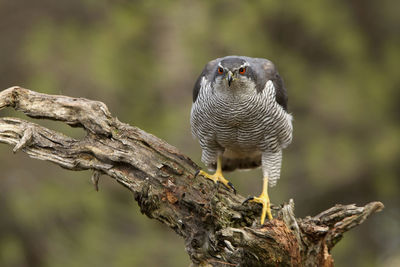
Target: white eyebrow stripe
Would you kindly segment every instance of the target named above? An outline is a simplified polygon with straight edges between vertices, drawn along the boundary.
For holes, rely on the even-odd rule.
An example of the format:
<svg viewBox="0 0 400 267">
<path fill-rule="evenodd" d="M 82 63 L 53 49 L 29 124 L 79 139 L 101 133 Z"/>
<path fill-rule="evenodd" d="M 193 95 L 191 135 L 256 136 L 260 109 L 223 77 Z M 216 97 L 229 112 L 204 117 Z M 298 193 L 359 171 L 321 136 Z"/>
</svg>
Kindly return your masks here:
<svg viewBox="0 0 400 267">
<path fill-rule="evenodd" d="M 243 67 L 249 66 L 251 65 L 247 62 L 246 62 L 240 66 L 240 68 Z"/>
</svg>

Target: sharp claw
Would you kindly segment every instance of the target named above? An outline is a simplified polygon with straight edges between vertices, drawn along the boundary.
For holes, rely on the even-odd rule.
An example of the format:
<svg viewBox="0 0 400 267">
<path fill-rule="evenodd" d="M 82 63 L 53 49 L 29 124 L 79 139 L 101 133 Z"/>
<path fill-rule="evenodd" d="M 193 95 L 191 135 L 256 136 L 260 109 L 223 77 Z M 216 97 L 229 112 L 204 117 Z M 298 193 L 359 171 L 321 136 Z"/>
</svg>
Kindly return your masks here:
<svg viewBox="0 0 400 267">
<path fill-rule="evenodd" d="M 233 189 L 234 193 L 235 194 L 236 194 L 236 190 L 232 183 L 230 182 L 228 182 L 228 185 Z"/>
<path fill-rule="evenodd" d="M 248 202 L 249 201 L 253 200 L 255 198 L 253 197 L 248 197 L 247 199 L 242 202 L 242 205 Z"/>
<path fill-rule="evenodd" d="M 194 175 L 195 178 L 199 175 L 200 171 L 201 170 L 197 170 Z"/>
</svg>

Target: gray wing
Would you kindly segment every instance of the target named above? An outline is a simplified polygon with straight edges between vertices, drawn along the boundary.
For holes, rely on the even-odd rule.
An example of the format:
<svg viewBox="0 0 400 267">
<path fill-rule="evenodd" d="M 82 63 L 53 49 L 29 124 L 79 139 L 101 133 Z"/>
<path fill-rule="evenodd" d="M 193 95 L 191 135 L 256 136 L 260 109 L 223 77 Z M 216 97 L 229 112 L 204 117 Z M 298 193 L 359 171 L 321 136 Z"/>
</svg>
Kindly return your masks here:
<svg viewBox="0 0 400 267">
<path fill-rule="evenodd" d="M 204 99 L 198 97 L 200 92 L 202 84 L 204 86 L 203 78 L 205 78 L 206 82 L 207 83 L 214 79 L 215 74 L 217 66 L 219 59 L 215 59 L 207 63 L 202 71 L 195 84 L 193 90 L 193 102 L 191 114 L 191 118 L 190 122 L 193 136 L 198 137 L 202 151 L 202 156 L 201 160 L 210 168 L 213 168 L 213 164 L 215 164 L 217 159 L 217 154 L 221 149 L 214 139 L 215 139 L 212 134 L 212 128 L 209 123 L 204 123 L 208 121 L 209 111 L 205 108 L 208 104 L 200 101 Z"/>
<path fill-rule="evenodd" d="M 266 59 L 260 58 L 246 58 L 249 62 L 257 66 L 257 68 L 254 68 L 257 73 L 256 78 L 257 76 L 256 84 L 258 92 L 261 92 L 265 87 L 267 81 L 270 80 L 272 81 L 276 90 L 276 100 L 279 105 L 287 112 L 287 106 L 288 98 L 287 91 L 284 85 L 283 81 L 276 68 L 272 62 Z"/>
<path fill-rule="evenodd" d="M 193 89 L 193 102 L 196 102 L 200 89 L 201 85 L 201 81 L 203 77 L 207 77 L 205 78 L 209 81 L 213 80 L 217 66 L 217 63 L 221 60 L 218 58 L 216 59 L 211 61 L 207 63 L 202 72 L 196 81 L 196 82 Z"/>
</svg>

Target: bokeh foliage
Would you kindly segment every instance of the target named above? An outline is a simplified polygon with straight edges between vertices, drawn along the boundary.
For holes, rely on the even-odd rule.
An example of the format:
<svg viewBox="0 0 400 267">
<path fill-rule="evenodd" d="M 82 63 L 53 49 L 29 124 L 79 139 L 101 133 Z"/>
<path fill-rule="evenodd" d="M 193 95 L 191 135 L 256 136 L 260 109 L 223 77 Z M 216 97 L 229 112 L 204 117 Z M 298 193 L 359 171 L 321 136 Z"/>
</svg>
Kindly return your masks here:
<svg viewBox="0 0 400 267">
<path fill-rule="evenodd" d="M 81 0 L 59 1 L 0 0 L 0 85 L 2 89 L 16 84 L 42 92 L 91 98 L 105 102 L 119 120 L 135 125 L 168 141 L 200 163 L 200 148 L 190 133 L 189 119 L 192 86 L 205 63 L 214 58 L 232 54 L 269 58 L 276 64 L 289 91 L 289 108 L 294 116 L 294 142 L 284 153 L 282 176 L 277 187 L 271 190 L 272 202 L 278 204 L 294 197 L 298 216 L 314 214 L 336 203 L 363 205 L 372 200 L 381 200 L 386 206 L 385 210 L 345 236 L 333 251 L 337 266 L 398 266 L 400 262 L 400 197 L 400 130 L 399 121 L 400 77 L 399 73 L 400 51 L 400 2 L 394 0 L 288 1 L 169 1 L 141 0 L 131 1 Z M 32 160 L 22 153 L 12 154 L 10 146 L 0 145 L 0 266 L 187 266 L 189 262 L 182 240 L 164 226 L 141 215 L 130 193 L 104 176 L 101 181 L 99 193 L 95 193 L 89 182 L 90 172 L 72 173 L 47 163 Z M 247 195 L 259 193 L 261 185 L 261 170 L 233 173 L 230 177 L 240 193 Z M 82 131 L 54 122 L 39 122 L 77 138 L 83 137 Z M 24 116 L 10 110 L 0 111 L 2 116 Z"/>
</svg>

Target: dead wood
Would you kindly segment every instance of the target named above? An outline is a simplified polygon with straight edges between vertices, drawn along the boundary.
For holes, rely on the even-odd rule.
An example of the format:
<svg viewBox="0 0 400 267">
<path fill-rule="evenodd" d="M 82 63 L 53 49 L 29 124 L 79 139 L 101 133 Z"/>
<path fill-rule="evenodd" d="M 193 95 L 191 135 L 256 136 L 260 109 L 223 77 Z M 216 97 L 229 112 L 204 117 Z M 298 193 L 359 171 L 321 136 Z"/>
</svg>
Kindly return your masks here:
<svg viewBox="0 0 400 267">
<path fill-rule="evenodd" d="M 260 227 L 258 220 L 261 208 L 255 203 L 241 205 L 245 198 L 240 195 L 236 195 L 223 187 L 216 187 L 211 181 L 194 175 L 199 168 L 192 160 L 164 141 L 136 127 L 125 124 L 112 117 L 104 103 L 81 98 L 43 94 L 19 87 L 12 87 L 0 92 L 0 109 L 10 107 L 20 111 L 31 117 L 62 121 L 74 127 L 82 127 L 88 134 L 80 140 L 74 139 L 60 133 L 21 119 L 5 117 L 0 118 L 0 142 L 12 145 L 14 152 L 21 150 L 33 158 L 52 162 L 66 169 L 77 171 L 82 170 L 93 170 L 92 180 L 97 188 L 98 178 L 103 174 L 112 178 L 132 192 L 141 209 L 142 213 L 167 225 L 185 240 L 186 249 L 194 265 L 209 266 L 334 266 L 330 250 L 342 238 L 343 233 L 360 224 L 370 215 L 382 209 L 384 204 L 377 202 L 372 202 L 362 207 L 351 205 L 337 205 L 313 217 L 295 218 L 293 201 L 275 208 L 276 218 Z"/>
</svg>

